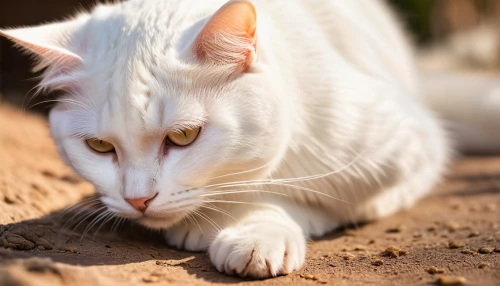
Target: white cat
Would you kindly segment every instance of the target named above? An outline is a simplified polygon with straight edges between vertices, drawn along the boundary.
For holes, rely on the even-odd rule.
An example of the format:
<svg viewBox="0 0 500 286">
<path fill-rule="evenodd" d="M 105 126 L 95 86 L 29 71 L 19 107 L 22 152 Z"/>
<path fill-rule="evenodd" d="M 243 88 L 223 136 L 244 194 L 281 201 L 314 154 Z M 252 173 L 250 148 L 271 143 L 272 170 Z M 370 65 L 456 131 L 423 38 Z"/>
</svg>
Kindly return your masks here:
<svg viewBox="0 0 500 286">
<path fill-rule="evenodd" d="M 83 177 L 94 184 L 103 202 L 115 215 L 135 220 L 146 227 L 168 229 L 166 239 L 170 245 L 194 251 L 208 250 L 212 262 L 219 271 L 232 275 L 262 278 L 290 273 L 303 265 L 306 253 L 306 238 L 320 236 L 344 224 L 381 218 L 412 205 L 431 190 L 443 173 L 451 153 L 446 135 L 435 116 L 423 103 L 411 50 L 394 18 L 381 1 L 285 0 L 235 0 L 227 2 L 223 0 L 132 0 L 124 3 L 98 7 L 90 14 L 83 14 L 69 21 L 30 28 L 2 30 L 1 34 L 38 57 L 37 70 L 46 68 L 40 84 L 41 89 L 60 90 L 66 92 L 49 114 L 51 131 L 61 157 Z"/>
</svg>

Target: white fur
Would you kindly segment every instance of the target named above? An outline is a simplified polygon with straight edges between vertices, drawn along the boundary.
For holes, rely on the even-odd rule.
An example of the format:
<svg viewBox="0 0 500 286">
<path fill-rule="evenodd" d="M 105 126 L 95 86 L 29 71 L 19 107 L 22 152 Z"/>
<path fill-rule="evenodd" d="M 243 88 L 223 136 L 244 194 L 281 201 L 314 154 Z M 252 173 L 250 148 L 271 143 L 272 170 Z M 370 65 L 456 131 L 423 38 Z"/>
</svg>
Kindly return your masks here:
<svg viewBox="0 0 500 286">
<path fill-rule="evenodd" d="M 84 15 L 68 23 L 63 42 L 57 47 L 80 57 L 82 63 L 55 74 L 65 62 L 42 58 L 50 68 L 41 84 L 45 88 L 64 88 L 68 94 L 50 113 L 50 125 L 59 153 L 81 176 L 93 183 L 110 211 L 153 228 L 168 228 L 167 243 L 194 251 L 208 250 L 213 264 L 219 271 L 241 276 L 268 277 L 288 273 L 301 267 L 305 258 L 305 238 L 320 236 L 344 224 L 381 218 L 409 206 L 430 191 L 442 175 L 450 154 L 445 134 L 434 116 L 422 103 L 411 51 L 396 23 L 381 1 L 277 0 L 255 0 L 258 18 L 256 59 L 247 71 L 230 74 L 222 67 L 199 64 L 191 53 L 191 45 L 206 21 L 224 4 L 223 0 L 177 0 L 147 1 L 134 0 L 120 4 L 98 7 L 89 15 Z M 166 155 L 160 152 L 165 133 L 188 126 L 204 126 L 194 145 L 181 149 L 171 148 Z M 98 155 L 87 148 L 83 140 L 90 137 L 104 139 L 116 145 L 116 155 Z M 144 216 L 123 199 L 150 196 L 158 192 Z M 31 40 L 20 33 L 2 31 L 20 45 Z M 239 41 L 224 39 L 224 44 Z"/>
</svg>

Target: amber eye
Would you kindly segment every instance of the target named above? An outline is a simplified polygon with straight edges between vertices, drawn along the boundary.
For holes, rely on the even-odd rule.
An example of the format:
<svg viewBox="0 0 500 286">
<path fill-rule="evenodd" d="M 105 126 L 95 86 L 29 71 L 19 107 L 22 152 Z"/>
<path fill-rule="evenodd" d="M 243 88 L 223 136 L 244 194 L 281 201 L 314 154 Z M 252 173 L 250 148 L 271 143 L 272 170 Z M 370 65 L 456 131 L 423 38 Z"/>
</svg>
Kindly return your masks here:
<svg viewBox="0 0 500 286">
<path fill-rule="evenodd" d="M 200 128 L 190 129 L 186 129 L 179 132 L 172 132 L 167 134 L 166 143 L 168 145 L 173 146 L 184 147 L 189 145 L 195 141 L 195 140 L 198 136 L 200 132 L 201 128 L 199 127 Z"/>
<path fill-rule="evenodd" d="M 86 142 L 90 148 L 91 148 L 95 151 L 101 153 L 108 153 L 114 151 L 114 146 L 110 143 L 106 141 L 98 139 L 87 139 Z"/>
</svg>

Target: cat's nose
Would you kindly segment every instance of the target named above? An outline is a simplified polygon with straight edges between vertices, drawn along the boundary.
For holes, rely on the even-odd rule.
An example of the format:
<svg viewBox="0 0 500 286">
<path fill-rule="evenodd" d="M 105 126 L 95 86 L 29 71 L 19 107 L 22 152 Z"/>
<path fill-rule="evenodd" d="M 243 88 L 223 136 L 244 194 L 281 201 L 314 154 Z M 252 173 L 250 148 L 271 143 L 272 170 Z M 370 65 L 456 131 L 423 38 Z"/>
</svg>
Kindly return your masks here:
<svg viewBox="0 0 500 286">
<path fill-rule="evenodd" d="M 158 194 L 157 192 L 155 195 L 149 197 L 145 197 L 130 199 L 125 198 L 126 201 L 130 204 L 136 209 L 142 212 L 145 212 L 149 204 Z"/>
</svg>

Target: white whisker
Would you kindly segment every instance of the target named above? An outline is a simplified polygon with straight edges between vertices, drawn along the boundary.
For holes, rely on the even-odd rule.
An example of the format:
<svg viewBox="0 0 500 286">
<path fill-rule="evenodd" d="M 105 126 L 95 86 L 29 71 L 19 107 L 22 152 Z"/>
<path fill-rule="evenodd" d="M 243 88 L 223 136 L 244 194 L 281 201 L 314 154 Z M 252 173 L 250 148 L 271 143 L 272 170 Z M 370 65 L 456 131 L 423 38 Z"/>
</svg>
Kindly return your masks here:
<svg viewBox="0 0 500 286">
<path fill-rule="evenodd" d="M 271 163 L 269 162 L 268 162 L 265 164 L 260 166 L 253 169 L 242 171 L 231 173 L 214 177 L 213 177 L 209 179 L 212 180 L 226 177 L 238 175 L 244 174 L 252 172 L 257 171 L 266 167 Z"/>
<path fill-rule="evenodd" d="M 94 233 L 93 238 L 97 235 L 99 231 L 102 227 L 103 226 L 115 217 L 114 213 L 110 211 L 109 210 L 105 220 L 102 222 Z"/>
<path fill-rule="evenodd" d="M 230 213 L 226 211 L 211 204 L 210 205 L 210 206 L 205 205 L 201 205 L 200 207 L 212 210 L 216 212 L 218 212 L 228 216 L 234 220 L 237 221 L 237 219 L 233 217 Z"/>
<path fill-rule="evenodd" d="M 110 211 L 106 210 L 105 211 L 95 217 L 87 226 L 84 231 L 82 235 L 82 237 L 86 237 L 85 236 L 96 224 L 104 219 L 108 216 L 109 212 Z"/>
<path fill-rule="evenodd" d="M 287 195 L 282 193 L 264 190 L 232 190 L 222 191 L 216 190 L 218 191 L 209 191 L 211 192 L 204 194 L 198 196 L 201 197 L 205 197 L 219 195 L 235 194 L 242 193 L 256 193 L 254 192 L 261 193 L 269 193 L 278 195 L 283 196 L 287 196 Z"/>
<path fill-rule="evenodd" d="M 221 231 L 222 229 L 215 221 L 203 213 L 199 211 L 195 210 L 193 210 L 193 213 L 201 217 L 202 218 L 214 227 L 217 231 Z"/>
<path fill-rule="evenodd" d="M 333 175 L 343 171 L 350 167 L 360 158 L 361 154 L 358 154 L 352 161 L 341 168 L 327 173 L 320 174 L 301 177 L 281 179 L 259 179 L 255 180 L 241 181 L 229 183 L 223 183 L 208 185 L 204 187 L 208 189 L 215 187 L 219 187 L 237 183 L 240 184 L 256 183 L 254 184 L 263 183 L 287 183 L 300 182 L 319 179 Z"/>
<path fill-rule="evenodd" d="M 291 188 L 310 192 L 322 195 L 327 197 L 344 203 L 351 204 L 350 202 L 340 199 L 319 191 L 306 187 L 283 183 L 274 181 L 274 182 L 251 183 L 238 183 L 226 186 L 229 188 L 232 188 L 240 186 L 243 187 L 247 186 L 264 185 L 277 185 Z M 219 187 L 222 188 L 224 187 Z"/>
<path fill-rule="evenodd" d="M 86 220 L 93 215 L 102 211 L 108 207 L 104 206 L 92 211 L 82 218 L 77 225 L 72 228 L 72 231 L 75 231 L 81 223 L 82 223 Z"/>
</svg>

